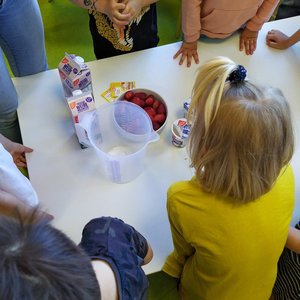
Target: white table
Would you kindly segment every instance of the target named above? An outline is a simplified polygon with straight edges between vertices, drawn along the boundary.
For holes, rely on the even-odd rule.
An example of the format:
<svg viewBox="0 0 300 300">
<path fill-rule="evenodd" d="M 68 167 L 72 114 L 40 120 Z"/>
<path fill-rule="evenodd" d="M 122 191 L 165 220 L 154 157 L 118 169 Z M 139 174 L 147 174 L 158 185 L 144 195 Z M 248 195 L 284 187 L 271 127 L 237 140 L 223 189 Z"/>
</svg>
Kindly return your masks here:
<svg viewBox="0 0 300 300">
<path fill-rule="evenodd" d="M 172 57 L 179 47 L 180 42 L 153 49 L 88 63 L 92 73 L 96 105 L 99 106 L 106 101 L 99 95 L 109 87 L 110 82 L 135 80 L 137 87 L 152 89 L 161 94 L 167 102 L 169 110 L 168 122 L 161 135 L 160 141 L 150 145 L 147 150 L 147 167 L 138 178 L 128 184 L 115 184 L 104 179 L 98 166 L 98 158 L 92 149 L 83 150 L 79 147 L 65 100 L 57 70 L 52 70 L 28 77 L 13 79 L 20 97 L 19 116 L 24 143 L 34 148 L 34 152 L 27 156 L 30 178 L 44 208 L 55 217 L 53 224 L 63 231 L 77 243 L 80 239 L 82 227 L 92 218 L 105 215 L 116 216 L 131 224 L 149 239 L 154 251 L 154 260 L 145 267 L 146 274 L 160 270 L 166 257 L 172 249 L 172 243 L 166 209 L 166 192 L 169 185 L 175 181 L 189 179 L 193 173 L 190 168 L 186 149 L 175 148 L 171 143 L 170 127 L 173 121 L 183 115 L 182 102 L 190 96 L 197 68 L 195 64 L 190 68 L 178 65 L 178 61 L 174 61 Z M 208 40 L 199 42 L 199 55 L 201 63 L 210 58 L 220 55 L 227 56 L 246 67 L 249 77 L 281 88 L 290 103 L 296 128 L 296 139 L 299 135 L 300 121 L 300 45 L 296 45 L 285 51 L 270 49 L 265 44 L 265 36 L 268 30 L 276 28 L 290 35 L 299 28 L 300 16 L 265 24 L 259 35 L 257 50 L 253 56 L 247 56 L 238 50 L 238 34 L 223 41 L 217 40 Z M 297 203 L 293 219 L 293 223 L 300 218 L 299 165 L 300 155 L 298 138 L 296 151 L 292 161 L 296 177 L 296 193 Z"/>
</svg>

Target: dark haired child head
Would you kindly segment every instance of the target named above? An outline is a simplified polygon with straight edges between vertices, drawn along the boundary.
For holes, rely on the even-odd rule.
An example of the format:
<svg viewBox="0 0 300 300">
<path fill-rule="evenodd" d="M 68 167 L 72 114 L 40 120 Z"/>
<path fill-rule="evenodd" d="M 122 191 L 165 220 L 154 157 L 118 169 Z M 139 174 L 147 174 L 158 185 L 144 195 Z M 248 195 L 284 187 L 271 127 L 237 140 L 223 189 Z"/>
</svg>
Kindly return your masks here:
<svg viewBox="0 0 300 300">
<path fill-rule="evenodd" d="M 19 299 L 28 300 L 34 299 L 41 300 L 46 299 L 57 300 L 61 299 L 76 300 L 90 299 L 97 300 L 101 299 L 99 287 L 89 258 L 83 251 L 64 234 L 50 225 L 50 224 L 35 217 L 36 212 L 33 212 L 30 216 L 13 218 L 0 216 L 0 299 L 21 300 Z"/>
</svg>

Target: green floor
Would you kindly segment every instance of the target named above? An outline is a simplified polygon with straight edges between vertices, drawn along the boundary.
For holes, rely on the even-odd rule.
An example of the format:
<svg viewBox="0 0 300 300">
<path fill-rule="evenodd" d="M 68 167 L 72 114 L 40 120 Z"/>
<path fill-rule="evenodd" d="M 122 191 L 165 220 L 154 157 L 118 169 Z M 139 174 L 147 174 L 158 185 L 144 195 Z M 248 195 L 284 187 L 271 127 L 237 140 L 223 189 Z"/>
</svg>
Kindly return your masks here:
<svg viewBox="0 0 300 300">
<path fill-rule="evenodd" d="M 39 0 L 43 18 L 45 30 L 46 49 L 47 53 L 49 68 L 56 68 L 60 60 L 63 56 L 65 52 L 72 53 L 82 56 L 87 62 L 95 59 L 93 51 L 92 42 L 88 27 L 88 18 L 87 11 L 74 5 L 67 0 L 53 0 L 49 2 L 46 0 Z M 159 45 L 170 43 L 178 41 L 176 36 L 178 29 L 179 5 L 179 0 L 160 0 L 158 3 L 158 25 L 160 40 Z M 148 276 L 149 280 L 148 300 L 177 300 L 176 282 L 172 278 L 161 272 L 157 272 Z"/>
<path fill-rule="evenodd" d="M 151 300 L 179 300 L 178 294 L 177 291 L 177 283 L 175 279 L 162 272 L 158 272 L 150 275 L 148 275 L 149 282 L 148 299 Z"/>
</svg>

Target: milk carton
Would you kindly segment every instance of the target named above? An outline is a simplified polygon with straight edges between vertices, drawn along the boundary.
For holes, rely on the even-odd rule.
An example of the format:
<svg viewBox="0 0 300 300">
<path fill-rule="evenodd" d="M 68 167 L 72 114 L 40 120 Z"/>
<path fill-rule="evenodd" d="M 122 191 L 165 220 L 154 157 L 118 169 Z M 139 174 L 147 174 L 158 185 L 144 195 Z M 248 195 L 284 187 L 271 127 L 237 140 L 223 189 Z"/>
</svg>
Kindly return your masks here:
<svg viewBox="0 0 300 300">
<path fill-rule="evenodd" d="M 91 73 L 88 67 L 84 62 L 84 60 L 82 57 L 71 54 L 65 53 L 65 55 L 58 65 L 59 74 L 60 76 L 64 91 L 65 97 L 72 97 L 72 92 L 75 90 L 81 90 L 84 92 L 88 92 L 92 93 L 92 82 Z"/>
<path fill-rule="evenodd" d="M 89 146 L 87 135 L 85 131 L 82 127 L 75 125 L 78 124 L 82 119 L 83 115 L 91 112 L 96 109 L 95 108 L 95 104 L 93 96 L 90 92 L 83 92 L 80 90 L 76 90 L 72 92 L 72 97 L 68 97 L 66 98 L 67 100 L 68 106 L 72 115 L 73 123 L 75 128 L 75 132 L 79 141 L 81 148 L 85 148 Z"/>
</svg>

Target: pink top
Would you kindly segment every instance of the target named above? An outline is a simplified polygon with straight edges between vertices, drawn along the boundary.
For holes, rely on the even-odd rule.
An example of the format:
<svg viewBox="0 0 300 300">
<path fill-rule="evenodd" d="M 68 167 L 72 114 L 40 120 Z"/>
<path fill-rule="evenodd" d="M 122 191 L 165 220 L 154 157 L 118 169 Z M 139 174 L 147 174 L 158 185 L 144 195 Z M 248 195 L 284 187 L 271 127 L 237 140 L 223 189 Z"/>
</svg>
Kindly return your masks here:
<svg viewBox="0 0 300 300">
<path fill-rule="evenodd" d="M 203 34 L 211 38 L 226 38 L 232 34 L 244 25 L 251 31 L 259 31 L 265 22 L 269 20 L 278 4 L 280 0 L 206 0 L 182 0 L 182 30 L 184 34 L 184 40 L 187 42 L 191 42 L 195 41 Z"/>
</svg>

